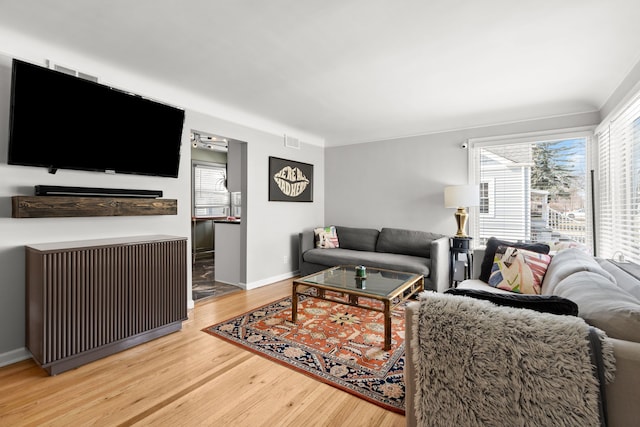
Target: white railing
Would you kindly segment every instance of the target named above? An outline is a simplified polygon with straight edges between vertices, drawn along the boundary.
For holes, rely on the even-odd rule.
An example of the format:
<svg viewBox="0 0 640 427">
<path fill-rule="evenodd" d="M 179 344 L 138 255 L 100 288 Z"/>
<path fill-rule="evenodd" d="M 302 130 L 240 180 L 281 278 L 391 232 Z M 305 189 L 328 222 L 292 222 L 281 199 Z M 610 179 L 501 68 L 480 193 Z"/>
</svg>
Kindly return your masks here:
<svg viewBox="0 0 640 427">
<path fill-rule="evenodd" d="M 545 215 L 540 211 L 533 213 L 530 218 L 530 236 L 520 236 L 516 233 L 510 234 L 506 232 L 500 233 L 500 237 L 506 240 L 521 241 L 543 242 L 562 241 L 570 240 L 579 243 L 587 245 L 587 223 L 586 218 L 572 218 L 567 214 L 548 208 L 547 207 Z M 491 235 L 487 235 L 481 231 L 479 237 L 480 244 L 485 244 Z M 496 232 L 494 230 L 488 232 Z"/>
<path fill-rule="evenodd" d="M 586 225 L 586 219 L 576 219 L 568 217 L 566 214 L 549 208 L 548 219 L 548 227 L 552 229 L 554 234 L 560 234 L 560 238 L 568 238 L 577 242 L 585 244 L 587 232 Z"/>
</svg>

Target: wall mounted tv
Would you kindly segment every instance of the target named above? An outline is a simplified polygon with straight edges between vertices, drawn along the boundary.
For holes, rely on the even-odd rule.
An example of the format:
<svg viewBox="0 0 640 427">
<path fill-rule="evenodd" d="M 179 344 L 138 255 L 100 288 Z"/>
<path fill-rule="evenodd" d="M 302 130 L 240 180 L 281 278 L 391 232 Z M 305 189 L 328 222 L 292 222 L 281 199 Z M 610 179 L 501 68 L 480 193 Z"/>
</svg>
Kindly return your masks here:
<svg viewBox="0 0 640 427">
<path fill-rule="evenodd" d="M 54 174 L 57 169 L 69 169 L 174 177 L 178 176 L 182 128 L 184 120 L 184 110 L 157 102 L 94 82 L 14 59 L 13 63 L 8 164 L 45 167 Z"/>
</svg>

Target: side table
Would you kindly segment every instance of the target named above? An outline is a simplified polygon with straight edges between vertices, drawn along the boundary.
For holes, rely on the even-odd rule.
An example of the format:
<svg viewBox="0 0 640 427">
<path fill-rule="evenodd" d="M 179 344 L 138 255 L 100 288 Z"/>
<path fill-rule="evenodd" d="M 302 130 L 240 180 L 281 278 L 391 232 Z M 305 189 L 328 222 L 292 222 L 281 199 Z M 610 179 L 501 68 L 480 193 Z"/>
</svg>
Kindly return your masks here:
<svg viewBox="0 0 640 427">
<path fill-rule="evenodd" d="M 450 284 L 455 287 L 458 281 L 456 276 L 454 276 L 454 270 L 460 254 L 464 254 L 466 257 L 466 263 L 465 263 L 463 279 L 470 279 L 473 271 L 473 252 L 471 248 L 471 243 L 472 237 L 450 237 Z"/>
</svg>

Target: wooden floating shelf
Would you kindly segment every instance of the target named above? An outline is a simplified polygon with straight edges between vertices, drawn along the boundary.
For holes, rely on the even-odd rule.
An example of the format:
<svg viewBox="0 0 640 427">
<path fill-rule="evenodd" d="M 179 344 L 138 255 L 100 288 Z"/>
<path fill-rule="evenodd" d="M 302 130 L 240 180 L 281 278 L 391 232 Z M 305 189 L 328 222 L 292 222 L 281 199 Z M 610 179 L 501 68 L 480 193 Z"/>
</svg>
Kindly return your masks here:
<svg viewBox="0 0 640 427">
<path fill-rule="evenodd" d="M 12 196 L 12 218 L 41 218 L 64 217 L 123 216 L 166 215 L 177 215 L 177 200 L 173 199 L 139 198 L 87 197 L 48 196 Z"/>
</svg>

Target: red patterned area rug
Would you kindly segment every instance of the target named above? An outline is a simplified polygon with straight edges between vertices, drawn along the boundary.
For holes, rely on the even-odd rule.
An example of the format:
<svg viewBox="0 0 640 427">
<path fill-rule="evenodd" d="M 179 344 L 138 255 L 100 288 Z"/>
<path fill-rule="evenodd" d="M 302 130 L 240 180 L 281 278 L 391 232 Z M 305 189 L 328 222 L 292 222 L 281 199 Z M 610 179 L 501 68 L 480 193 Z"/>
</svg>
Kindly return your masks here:
<svg viewBox="0 0 640 427">
<path fill-rule="evenodd" d="M 405 387 L 404 382 L 404 310 L 401 306 L 392 313 L 392 345 L 389 351 L 382 350 L 384 339 L 384 322 L 382 313 L 338 303 L 321 300 L 307 296 L 300 296 L 297 320 L 295 324 L 291 322 L 291 297 L 285 298 L 271 303 L 229 320 L 203 329 L 207 333 L 221 338 L 300 372 L 392 411 L 404 414 Z"/>
</svg>

